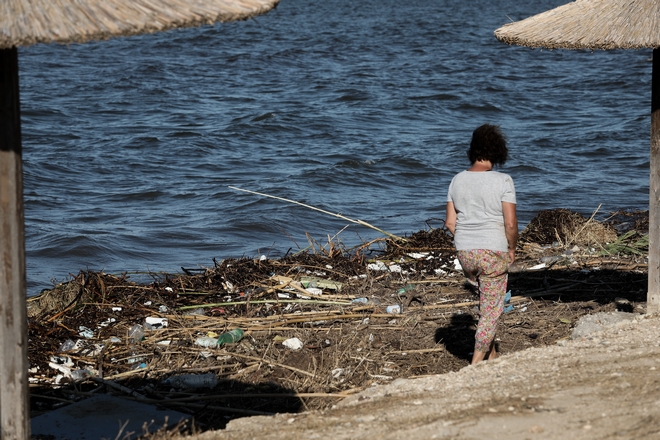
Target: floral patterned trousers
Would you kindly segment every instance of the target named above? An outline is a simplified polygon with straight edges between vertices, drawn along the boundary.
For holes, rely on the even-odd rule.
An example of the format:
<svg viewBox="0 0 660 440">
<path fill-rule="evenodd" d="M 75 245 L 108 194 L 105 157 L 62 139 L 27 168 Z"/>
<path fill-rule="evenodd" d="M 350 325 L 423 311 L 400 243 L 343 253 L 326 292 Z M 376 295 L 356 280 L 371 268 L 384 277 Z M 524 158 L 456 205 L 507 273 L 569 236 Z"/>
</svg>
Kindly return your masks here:
<svg viewBox="0 0 660 440">
<path fill-rule="evenodd" d="M 503 313 L 508 277 L 509 257 L 507 252 L 478 249 L 458 251 L 457 257 L 470 284 L 478 286 L 480 296 L 479 319 L 475 339 L 475 351 L 488 352 L 495 336 L 498 319 Z"/>
</svg>

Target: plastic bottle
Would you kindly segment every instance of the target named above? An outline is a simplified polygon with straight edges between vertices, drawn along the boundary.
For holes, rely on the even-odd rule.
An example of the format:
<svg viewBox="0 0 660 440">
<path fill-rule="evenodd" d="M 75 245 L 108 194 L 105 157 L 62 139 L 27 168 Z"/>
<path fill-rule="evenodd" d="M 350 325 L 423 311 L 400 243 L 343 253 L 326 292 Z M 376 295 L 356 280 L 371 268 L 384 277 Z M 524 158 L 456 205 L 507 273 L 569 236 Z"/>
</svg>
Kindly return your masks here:
<svg viewBox="0 0 660 440">
<path fill-rule="evenodd" d="M 72 350 L 75 348 L 76 344 L 73 340 L 69 339 L 68 339 L 63 343 L 62 343 L 58 351 L 61 352 L 67 352 Z"/>
<path fill-rule="evenodd" d="M 225 333 L 221 334 L 217 341 L 219 347 L 220 346 L 226 344 L 238 342 L 244 337 L 244 332 L 241 328 L 237 328 Z"/>
<path fill-rule="evenodd" d="M 398 305 L 393 305 L 387 306 L 386 311 L 387 313 L 392 314 L 400 314 L 401 312 L 401 306 L 397 304 Z"/>
<path fill-rule="evenodd" d="M 71 373 L 71 377 L 73 381 L 78 382 L 93 376 L 92 372 L 86 369 L 80 369 L 78 370 L 72 370 Z"/>
<path fill-rule="evenodd" d="M 409 284 L 401 288 L 397 291 L 397 294 L 401 295 L 405 294 L 409 291 L 413 290 L 416 288 L 415 285 Z"/>
<path fill-rule="evenodd" d="M 128 337 L 131 342 L 136 342 L 144 340 L 145 336 L 143 327 L 139 324 L 135 324 L 129 329 L 128 333 Z"/>
</svg>

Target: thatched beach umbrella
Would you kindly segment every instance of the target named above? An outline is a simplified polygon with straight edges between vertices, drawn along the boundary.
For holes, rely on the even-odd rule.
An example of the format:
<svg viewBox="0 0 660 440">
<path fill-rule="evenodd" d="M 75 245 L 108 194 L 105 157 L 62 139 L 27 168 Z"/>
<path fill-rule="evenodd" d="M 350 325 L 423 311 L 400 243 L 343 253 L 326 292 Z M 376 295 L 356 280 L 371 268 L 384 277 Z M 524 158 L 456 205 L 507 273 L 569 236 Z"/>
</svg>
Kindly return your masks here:
<svg viewBox="0 0 660 440">
<path fill-rule="evenodd" d="M 556 49 L 630 49 L 653 48 L 651 116 L 649 239 L 647 312 L 660 311 L 660 0 L 578 0 L 517 22 L 504 25 L 495 31 L 496 38 L 505 43 L 534 47 Z"/>
<path fill-rule="evenodd" d="M 7 439 L 29 438 L 29 410 L 27 364 L 26 272 L 24 236 L 22 162 L 17 47 L 40 43 L 80 43 L 88 41 L 162 31 L 170 29 L 246 19 L 266 12 L 276 6 L 279 0 L 0 0 L 0 408 L 1 428 L 0 437 Z"/>
</svg>

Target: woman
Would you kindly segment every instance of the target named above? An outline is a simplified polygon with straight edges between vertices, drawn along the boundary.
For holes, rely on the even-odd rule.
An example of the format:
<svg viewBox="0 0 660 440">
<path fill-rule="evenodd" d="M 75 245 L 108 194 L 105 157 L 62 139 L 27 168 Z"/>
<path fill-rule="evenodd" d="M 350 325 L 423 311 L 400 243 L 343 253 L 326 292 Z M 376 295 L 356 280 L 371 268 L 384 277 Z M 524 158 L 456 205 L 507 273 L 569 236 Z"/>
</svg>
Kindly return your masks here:
<svg viewBox="0 0 660 440">
<path fill-rule="evenodd" d="M 446 212 L 446 226 L 454 236 L 458 259 L 470 284 L 478 287 L 480 298 L 480 314 L 475 339 L 475 347 L 471 363 L 475 364 L 487 358 L 491 360 L 498 356 L 494 343 L 497 321 L 502 314 L 507 287 L 507 272 L 510 264 L 514 263 L 518 232 L 515 187 L 509 175 L 491 170 L 496 165 L 504 165 L 508 155 L 505 139 L 498 126 L 485 124 L 474 130 L 468 154 L 472 167 L 454 176 L 449 187 Z"/>
</svg>

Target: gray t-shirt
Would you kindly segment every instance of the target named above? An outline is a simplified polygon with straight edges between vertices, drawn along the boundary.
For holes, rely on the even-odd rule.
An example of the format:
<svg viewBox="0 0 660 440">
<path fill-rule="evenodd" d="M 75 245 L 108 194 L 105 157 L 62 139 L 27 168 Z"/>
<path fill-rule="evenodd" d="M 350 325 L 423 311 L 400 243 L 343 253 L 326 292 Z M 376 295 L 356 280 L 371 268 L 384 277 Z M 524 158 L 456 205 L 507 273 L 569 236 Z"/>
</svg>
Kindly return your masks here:
<svg viewBox="0 0 660 440">
<path fill-rule="evenodd" d="M 457 250 L 486 249 L 497 251 L 508 251 L 508 245 L 505 232 L 502 206 L 502 202 L 516 203 L 515 187 L 512 179 L 509 175 L 494 171 L 477 172 L 463 171 L 452 178 L 447 197 L 447 202 L 453 202 L 457 215 L 457 219 L 454 239 Z"/>
</svg>

